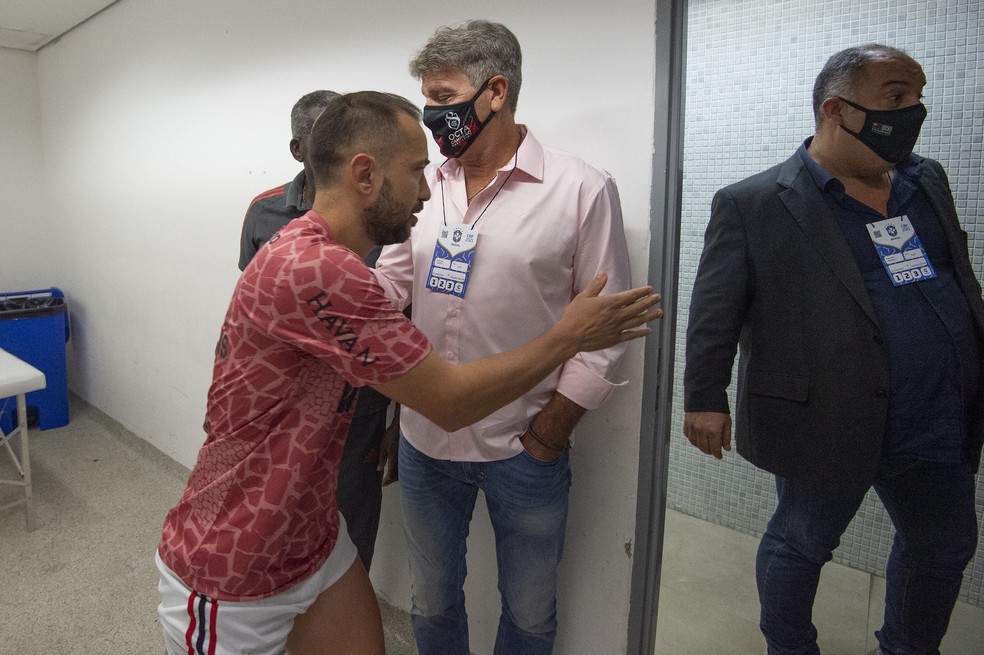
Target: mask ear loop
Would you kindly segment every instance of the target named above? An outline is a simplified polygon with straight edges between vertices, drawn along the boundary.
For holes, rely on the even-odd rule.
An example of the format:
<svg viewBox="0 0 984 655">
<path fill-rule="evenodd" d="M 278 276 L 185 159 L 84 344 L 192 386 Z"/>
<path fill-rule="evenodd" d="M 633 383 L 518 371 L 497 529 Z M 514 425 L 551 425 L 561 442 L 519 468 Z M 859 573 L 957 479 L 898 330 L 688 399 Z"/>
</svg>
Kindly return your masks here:
<svg viewBox="0 0 984 655">
<path fill-rule="evenodd" d="M 838 99 L 855 109 L 864 113 L 866 122 L 868 117 L 869 111 L 868 109 L 860 105 L 840 96 L 837 96 Z M 849 134 L 860 139 L 861 131 L 856 132 L 852 131 L 842 124 L 839 126 Z"/>
<path fill-rule="evenodd" d="M 486 90 L 488 90 L 488 85 L 492 78 L 491 76 L 483 83 L 479 90 L 470 102 L 475 103 L 480 95 Z M 481 129 L 490 122 L 497 112 L 493 111 L 490 105 L 490 112 L 488 117 L 483 121 L 479 123 Z"/>
<path fill-rule="evenodd" d="M 844 102 L 855 109 L 866 113 L 867 114 L 869 110 L 866 108 L 858 104 L 840 96 L 837 96 L 838 99 Z"/>
</svg>

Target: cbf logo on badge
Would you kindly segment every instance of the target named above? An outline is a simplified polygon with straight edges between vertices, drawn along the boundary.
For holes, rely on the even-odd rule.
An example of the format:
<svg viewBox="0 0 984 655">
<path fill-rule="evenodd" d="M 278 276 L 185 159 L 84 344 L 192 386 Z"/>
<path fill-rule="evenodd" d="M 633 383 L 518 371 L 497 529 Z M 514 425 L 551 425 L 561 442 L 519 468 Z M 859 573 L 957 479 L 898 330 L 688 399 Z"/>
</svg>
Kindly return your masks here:
<svg viewBox="0 0 984 655">
<path fill-rule="evenodd" d="M 903 215 L 866 225 L 876 251 L 894 286 L 900 286 L 936 277 L 936 273 L 924 249 L 907 216 Z"/>
<path fill-rule="evenodd" d="M 432 291 L 464 298 L 476 251 L 478 232 L 464 225 L 444 226 L 439 233 L 427 279 L 426 288 Z"/>
</svg>

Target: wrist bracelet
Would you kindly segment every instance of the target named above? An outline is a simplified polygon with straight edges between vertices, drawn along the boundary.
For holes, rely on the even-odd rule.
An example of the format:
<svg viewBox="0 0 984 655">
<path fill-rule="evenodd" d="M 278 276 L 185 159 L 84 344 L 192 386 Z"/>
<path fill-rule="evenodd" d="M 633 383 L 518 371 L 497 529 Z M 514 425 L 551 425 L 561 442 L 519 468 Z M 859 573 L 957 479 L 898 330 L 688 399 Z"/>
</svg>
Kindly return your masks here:
<svg viewBox="0 0 984 655">
<path fill-rule="evenodd" d="M 561 447 L 548 443 L 533 430 L 532 426 L 528 426 L 527 431 L 534 439 L 543 446 L 555 452 L 562 452 L 566 449 L 566 445 Z"/>
</svg>

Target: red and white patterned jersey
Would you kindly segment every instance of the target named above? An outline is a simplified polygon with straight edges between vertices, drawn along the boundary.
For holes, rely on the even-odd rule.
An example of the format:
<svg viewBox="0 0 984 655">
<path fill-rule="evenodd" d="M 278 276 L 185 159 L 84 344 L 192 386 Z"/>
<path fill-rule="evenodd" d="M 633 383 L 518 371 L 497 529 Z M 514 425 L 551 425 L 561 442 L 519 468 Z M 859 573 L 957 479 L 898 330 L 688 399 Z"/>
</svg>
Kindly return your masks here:
<svg viewBox="0 0 984 655">
<path fill-rule="evenodd" d="M 324 563 L 334 546 L 339 528 L 335 494 L 339 465 L 356 398 L 355 387 L 394 380 L 420 362 L 431 349 L 427 339 L 387 302 L 369 269 L 355 253 L 335 242 L 326 224 L 313 211 L 289 223 L 262 248 L 240 278 L 225 319 L 217 348 L 205 422 L 206 439 L 180 502 L 167 515 L 159 551 L 164 562 L 195 591 L 218 600 L 257 599 L 276 594 L 311 575 Z"/>
</svg>

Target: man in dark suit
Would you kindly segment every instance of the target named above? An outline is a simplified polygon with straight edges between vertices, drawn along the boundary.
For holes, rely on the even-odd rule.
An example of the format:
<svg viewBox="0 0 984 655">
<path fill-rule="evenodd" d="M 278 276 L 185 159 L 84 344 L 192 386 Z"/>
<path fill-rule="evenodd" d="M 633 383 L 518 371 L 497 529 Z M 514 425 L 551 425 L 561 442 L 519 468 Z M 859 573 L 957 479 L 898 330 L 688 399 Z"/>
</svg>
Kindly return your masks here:
<svg viewBox="0 0 984 655">
<path fill-rule="evenodd" d="M 945 172 L 937 162 L 910 154 L 927 111 L 920 101 L 925 76 L 919 64 L 898 49 L 869 44 L 834 54 L 816 79 L 813 100 L 817 131 L 787 162 L 717 192 L 693 291 L 686 350 L 684 435 L 699 449 L 718 458 L 731 446 L 731 421 L 727 393 L 736 349 L 740 349 L 735 429 L 738 452 L 753 464 L 775 475 L 779 503 L 759 547 L 757 567 L 762 629 L 772 655 L 819 653 L 811 613 L 820 572 L 870 487 L 874 486 L 897 530 L 888 563 L 885 622 L 876 634 L 883 654 L 936 653 L 960 589 L 964 569 L 975 553 L 977 534 L 973 485 L 984 437 L 984 385 L 981 381 L 984 304 L 969 258 L 966 233 L 960 228 Z"/>
</svg>

